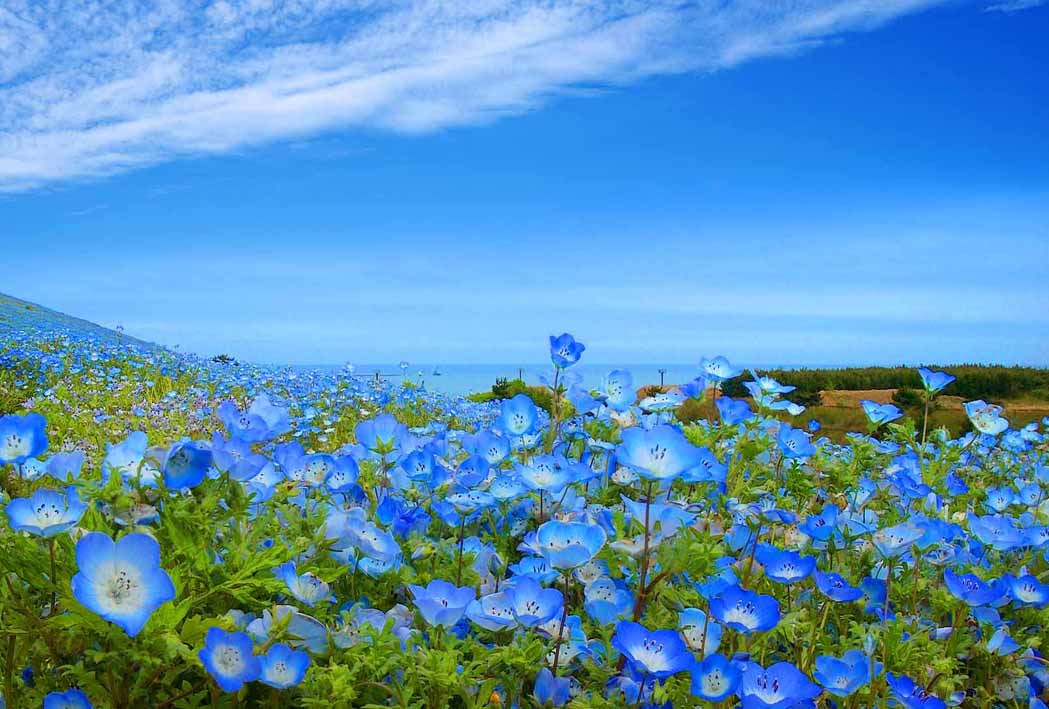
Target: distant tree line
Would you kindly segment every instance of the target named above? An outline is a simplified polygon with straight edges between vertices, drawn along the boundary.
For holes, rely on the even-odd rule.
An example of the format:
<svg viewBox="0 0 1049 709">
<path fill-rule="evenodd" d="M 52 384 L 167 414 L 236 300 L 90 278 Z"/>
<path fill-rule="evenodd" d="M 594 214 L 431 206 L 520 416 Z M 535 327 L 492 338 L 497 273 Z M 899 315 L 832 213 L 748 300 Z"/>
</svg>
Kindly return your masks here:
<svg viewBox="0 0 1049 709">
<path fill-rule="evenodd" d="M 802 403 L 818 397 L 819 391 L 885 389 L 921 389 L 922 383 L 915 367 L 864 367 L 813 369 L 781 369 L 761 371 L 782 383 L 796 386 L 798 390 L 787 397 Z M 929 366 L 930 369 L 946 371 L 958 378 L 944 390 L 944 394 L 958 396 L 968 399 L 1010 399 L 1024 396 L 1041 399 L 1049 399 L 1049 369 L 1033 367 L 965 364 L 950 366 Z M 743 385 L 747 377 L 740 377 L 725 383 L 722 390 L 728 396 L 741 397 L 748 395 Z"/>
</svg>

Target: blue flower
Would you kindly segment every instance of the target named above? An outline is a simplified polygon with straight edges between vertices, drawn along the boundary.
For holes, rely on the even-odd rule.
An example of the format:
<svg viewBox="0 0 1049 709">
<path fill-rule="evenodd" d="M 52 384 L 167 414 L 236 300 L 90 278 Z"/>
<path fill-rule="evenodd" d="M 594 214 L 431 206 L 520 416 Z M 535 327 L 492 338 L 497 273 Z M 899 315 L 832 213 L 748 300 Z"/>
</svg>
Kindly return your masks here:
<svg viewBox="0 0 1049 709">
<path fill-rule="evenodd" d="M 772 596 L 762 595 L 738 586 L 730 586 L 710 601 L 710 614 L 721 623 L 747 634 L 759 631 L 766 631 L 776 627 L 780 619 L 779 602 Z"/>
<path fill-rule="evenodd" d="M 930 393 L 935 393 L 940 391 L 954 381 L 956 377 L 945 372 L 939 371 L 934 371 L 924 367 L 917 370 L 925 390 Z"/>
<path fill-rule="evenodd" d="M 28 532 L 44 538 L 51 538 L 76 526 L 88 507 L 78 499 L 75 489 L 70 487 L 65 494 L 49 489 L 39 489 L 28 498 L 17 498 L 8 503 L 6 511 L 12 530 Z"/>
<path fill-rule="evenodd" d="M 303 679 L 310 663 L 310 658 L 306 652 L 293 649 L 285 643 L 276 643 L 263 655 L 259 659 L 260 668 L 259 681 L 277 689 L 284 689 L 299 684 Z"/>
<path fill-rule="evenodd" d="M 627 411 L 637 400 L 637 392 L 634 386 L 632 374 L 626 370 L 613 370 L 603 379 L 599 395 L 609 407 L 617 411 Z"/>
<path fill-rule="evenodd" d="M 289 561 L 274 569 L 275 575 L 285 583 L 291 595 L 301 602 L 311 606 L 321 601 L 330 602 L 332 597 L 329 585 L 310 571 L 299 575 L 294 561 Z"/>
<path fill-rule="evenodd" d="M 538 672 L 535 682 L 533 696 L 542 708 L 549 704 L 556 707 L 563 706 L 569 699 L 571 685 L 569 677 L 555 677 L 550 670 L 544 667 Z"/>
<path fill-rule="evenodd" d="M 220 688 L 228 692 L 236 692 L 246 683 L 259 679 L 261 671 L 260 659 L 254 655 L 254 647 L 251 637 L 245 632 L 228 632 L 218 627 L 210 627 L 206 635 L 204 648 L 199 651 L 198 656 L 208 673 L 213 677 Z"/>
<path fill-rule="evenodd" d="M 858 600 L 864 595 L 862 590 L 852 586 L 836 573 L 824 573 L 817 570 L 814 576 L 817 587 L 826 597 L 835 602 L 850 602 Z"/>
<path fill-rule="evenodd" d="M 892 404 L 882 404 L 869 400 L 861 400 L 861 406 L 869 421 L 877 427 L 898 419 L 902 417 L 903 413 L 899 408 Z"/>
<path fill-rule="evenodd" d="M 540 526 L 536 535 L 538 550 L 554 569 L 570 569 L 583 565 L 592 559 L 604 545 L 607 539 L 605 531 L 598 525 L 579 522 L 563 522 L 556 520 L 551 520 Z"/>
<path fill-rule="evenodd" d="M 748 402 L 744 400 L 724 396 L 717 399 L 715 403 L 722 421 L 725 425 L 732 426 L 742 423 L 751 419 L 754 415 Z"/>
<path fill-rule="evenodd" d="M 0 416 L 0 465 L 11 463 L 21 466 L 27 459 L 39 457 L 48 448 L 48 439 L 46 433 L 46 419 L 40 414 L 35 412 L 20 416 L 14 415 Z"/>
<path fill-rule="evenodd" d="M 719 355 L 712 359 L 702 358 L 700 363 L 700 367 L 703 371 L 707 381 L 714 384 L 718 384 L 738 376 L 744 371 L 740 368 L 734 368 L 724 356 Z"/>
<path fill-rule="evenodd" d="M 811 442 L 806 432 L 792 427 L 785 423 L 781 423 L 777 436 L 777 444 L 784 457 L 790 459 L 805 459 L 815 454 L 817 449 Z"/>
<path fill-rule="evenodd" d="M 679 613 L 679 624 L 678 628 L 690 649 L 700 653 L 704 656 L 709 656 L 716 652 L 720 644 L 722 636 L 722 628 L 718 623 L 710 622 L 705 612 L 696 608 L 687 608 Z"/>
<path fill-rule="evenodd" d="M 613 646 L 624 655 L 634 671 L 644 677 L 665 678 L 689 668 L 694 663 L 694 658 L 679 634 L 672 630 L 660 630 L 650 631 L 641 625 L 631 621 L 621 621 L 617 626 L 611 641 Z"/>
<path fill-rule="evenodd" d="M 973 607 L 992 604 L 1001 598 L 1005 593 L 1004 585 L 999 579 L 987 584 L 973 573 L 958 576 L 949 568 L 944 571 L 944 581 L 947 588 L 955 597 Z"/>
<path fill-rule="evenodd" d="M 618 584 L 612 578 L 604 577 L 593 581 L 585 587 L 584 598 L 584 608 L 587 614 L 601 625 L 608 625 L 614 623 L 623 618 L 630 612 L 634 604 L 634 597 L 630 590 Z"/>
<path fill-rule="evenodd" d="M 617 462 L 633 470 L 644 479 L 663 481 L 672 480 L 686 471 L 699 465 L 702 459 L 699 448 L 689 442 L 678 428 L 664 424 L 659 424 L 649 429 L 638 427 L 632 427 L 622 431 L 622 441 L 616 450 Z"/>
<path fill-rule="evenodd" d="M 373 458 L 380 458 L 385 457 L 398 450 L 410 434 L 406 426 L 397 421 L 392 415 L 384 413 L 371 419 L 360 422 L 355 428 L 355 434 L 358 444 L 364 447 Z"/>
<path fill-rule="evenodd" d="M 981 433 L 988 435 L 996 435 L 1004 431 L 1009 425 L 1008 421 L 1000 416 L 1002 408 L 996 405 L 989 404 L 981 400 L 964 403 L 964 409 L 973 426 Z"/>
<path fill-rule="evenodd" d="M 569 367 L 578 362 L 585 348 L 584 344 L 576 342 L 572 335 L 565 333 L 556 337 L 552 335 L 549 338 L 551 359 L 555 367 L 562 369 Z"/>
<path fill-rule="evenodd" d="M 266 395 L 262 394 L 253 401 L 246 412 L 241 412 L 233 402 L 227 401 L 217 407 L 216 413 L 230 435 L 246 442 L 260 442 L 274 438 L 291 430 L 290 420 L 287 408 L 274 406 Z"/>
<path fill-rule="evenodd" d="M 796 552 L 781 550 L 769 545 L 760 545 L 757 551 L 756 559 L 765 569 L 765 575 L 771 580 L 783 584 L 791 584 L 805 579 L 814 571 L 816 564 L 816 558 L 809 556 L 802 556 Z"/>
<path fill-rule="evenodd" d="M 556 589 L 544 588 L 533 578 L 526 576 L 522 576 L 517 579 L 513 585 L 505 590 L 505 594 L 512 608 L 515 617 L 518 623 L 525 627 L 532 627 L 543 623 L 560 614 L 563 606 L 563 594 Z"/>
<path fill-rule="evenodd" d="M 691 693 L 710 702 L 719 702 L 725 699 L 737 689 L 741 681 L 742 673 L 738 667 L 722 655 L 713 653 L 691 668 Z"/>
<path fill-rule="evenodd" d="M 417 585 L 409 585 L 416 606 L 426 622 L 432 626 L 447 628 L 453 626 L 461 620 L 470 604 L 475 598 L 475 593 L 473 589 L 468 587 L 458 587 L 446 581 L 439 579 L 434 579 L 425 588 Z"/>
<path fill-rule="evenodd" d="M 924 536 L 924 530 L 910 523 L 903 523 L 893 526 L 877 530 L 872 536 L 871 540 L 876 549 L 883 557 L 892 558 L 900 556 L 909 550 L 911 546 Z"/>
<path fill-rule="evenodd" d="M 887 682 L 897 700 L 907 709 L 947 709 L 944 701 L 919 686 L 911 679 L 905 676 L 896 676 L 891 672 L 886 672 L 886 678 Z"/>
<path fill-rule="evenodd" d="M 841 659 L 828 656 L 820 656 L 816 658 L 813 676 L 829 693 L 839 697 L 847 697 L 854 693 L 871 681 L 870 658 L 859 650 L 848 650 Z"/>
<path fill-rule="evenodd" d="M 172 447 L 165 460 L 163 467 L 164 483 L 167 487 L 172 489 L 193 488 L 200 484 L 205 478 L 209 470 L 212 466 L 213 458 L 211 451 L 193 442 L 183 442 Z"/>
<path fill-rule="evenodd" d="M 1049 601 L 1049 585 L 1040 583 L 1036 577 L 1029 575 L 1025 575 L 1018 577 L 1010 575 L 1004 575 L 1003 580 L 1007 586 L 1010 596 L 1013 600 L 1022 605 L 1043 608 Z"/>
<path fill-rule="evenodd" d="M 43 709 L 92 709 L 93 706 L 85 693 L 78 689 L 70 689 L 65 692 L 52 692 L 45 696 L 43 703 Z M 0 706 L 3 706 L 1 699 Z"/>
<path fill-rule="evenodd" d="M 501 591 L 482 596 L 471 602 L 467 608 L 466 615 L 472 622 L 487 630 L 496 631 L 515 626 L 516 620 L 513 607 L 505 591 Z"/>
<path fill-rule="evenodd" d="M 175 590 L 170 577 L 160 566 L 160 547 L 154 538 L 144 533 L 129 534 L 116 542 L 103 533 L 93 532 L 81 537 L 76 547 L 76 558 L 79 571 L 71 580 L 71 586 L 76 599 L 88 609 L 120 627 L 131 637 L 136 636 L 147 622 L 151 613 L 164 603 L 175 598 Z"/>
<path fill-rule="evenodd" d="M 532 399 L 523 393 L 519 393 L 512 398 L 501 402 L 500 407 L 500 414 L 497 422 L 502 431 L 512 436 L 523 436 L 532 432 L 537 424 L 538 412 Z"/>
</svg>

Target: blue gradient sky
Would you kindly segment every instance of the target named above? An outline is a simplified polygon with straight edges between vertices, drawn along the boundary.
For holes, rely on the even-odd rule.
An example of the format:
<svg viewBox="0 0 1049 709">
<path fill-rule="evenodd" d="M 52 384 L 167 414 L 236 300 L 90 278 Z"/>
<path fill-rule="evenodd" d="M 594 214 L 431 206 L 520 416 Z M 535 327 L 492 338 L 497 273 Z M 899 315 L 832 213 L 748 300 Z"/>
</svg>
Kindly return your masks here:
<svg viewBox="0 0 1049 709">
<path fill-rule="evenodd" d="M 140 126 L 200 95 L 201 87 L 165 77 L 114 107 L 98 98 L 125 66 L 73 96 L 41 92 L 25 69 L 0 70 L 0 95 L 23 100 L 0 127 L 0 290 L 152 340 L 205 354 L 224 352 L 255 361 L 308 363 L 410 361 L 476 363 L 541 361 L 547 334 L 569 330 L 587 344 L 593 362 L 691 362 L 719 352 L 739 361 L 792 364 L 993 361 L 1049 364 L 1049 20 L 1049 4 L 1021 10 L 967 2 L 885 2 L 896 10 L 878 18 L 854 16 L 845 2 L 798 3 L 846 18 L 810 32 L 811 18 L 782 18 L 792 32 L 787 46 L 767 46 L 771 30 L 744 16 L 730 45 L 703 43 L 674 29 L 584 73 L 541 77 L 547 83 L 515 93 L 473 71 L 453 75 L 456 90 L 419 108 L 415 99 L 448 85 L 448 77 L 424 78 L 362 118 L 334 110 L 322 121 L 246 101 L 221 108 L 242 118 L 243 137 L 197 115 L 159 133 Z M 281 70 L 281 76 L 316 70 L 345 31 L 330 23 L 315 52 Z M 594 21 L 572 38 L 588 48 L 610 20 Z M 576 60 L 556 44 L 541 66 Z M 128 131 L 99 139 L 98 126 Z M 418 66 L 426 68 L 429 48 L 419 48 Z"/>
</svg>

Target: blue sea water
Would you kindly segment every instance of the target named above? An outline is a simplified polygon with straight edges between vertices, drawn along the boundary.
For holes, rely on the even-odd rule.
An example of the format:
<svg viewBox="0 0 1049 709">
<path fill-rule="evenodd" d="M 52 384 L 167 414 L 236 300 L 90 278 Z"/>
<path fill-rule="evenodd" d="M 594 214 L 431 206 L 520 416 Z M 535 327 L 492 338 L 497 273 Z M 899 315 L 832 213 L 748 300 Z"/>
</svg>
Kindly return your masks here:
<svg viewBox="0 0 1049 709">
<path fill-rule="evenodd" d="M 403 376 L 397 363 L 389 364 L 354 364 L 354 376 L 365 378 L 378 375 L 395 382 L 400 381 L 405 377 L 417 382 L 421 380 L 427 389 L 452 395 L 489 391 L 498 378 L 516 379 L 520 377 L 529 385 L 541 385 L 540 375 L 553 376 L 553 365 L 531 364 L 461 364 L 449 365 L 411 363 Z M 569 370 L 582 376 L 584 385 L 594 389 L 600 384 L 604 376 L 614 369 L 625 369 L 631 372 L 637 387 L 661 383 L 660 369 L 664 369 L 663 382 L 668 385 L 684 383 L 698 376 L 700 372 L 699 364 L 589 364 L 579 363 Z M 345 368 L 337 365 L 298 366 L 298 369 L 313 369 L 332 370 Z M 763 369 L 770 368 L 766 365 L 758 365 Z"/>
</svg>

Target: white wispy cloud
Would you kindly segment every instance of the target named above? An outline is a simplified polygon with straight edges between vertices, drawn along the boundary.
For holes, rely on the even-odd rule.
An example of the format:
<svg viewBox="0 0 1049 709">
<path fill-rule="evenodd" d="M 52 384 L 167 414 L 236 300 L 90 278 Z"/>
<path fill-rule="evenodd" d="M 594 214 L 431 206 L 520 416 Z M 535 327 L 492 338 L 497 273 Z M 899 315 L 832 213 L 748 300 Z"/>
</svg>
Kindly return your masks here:
<svg viewBox="0 0 1049 709">
<path fill-rule="evenodd" d="M 1007 0 L 1009 1 L 995 3 L 986 7 L 984 11 L 991 12 L 995 12 L 1012 13 L 1034 8 L 1044 5 L 1048 0 Z"/>
<path fill-rule="evenodd" d="M 412 133 L 486 122 L 524 112 L 565 93 L 589 93 L 659 74 L 717 70 L 756 58 L 799 51 L 850 31 L 864 30 L 947 0 L 700 0 L 696 1 L 580 0 L 215 0 L 205 3 L 171 0 L 9 0 L 0 6 L 0 192 L 21 191 L 64 180 L 107 175 L 187 155 L 220 153 L 275 140 L 304 140 L 328 130 L 358 126 Z"/>
</svg>

